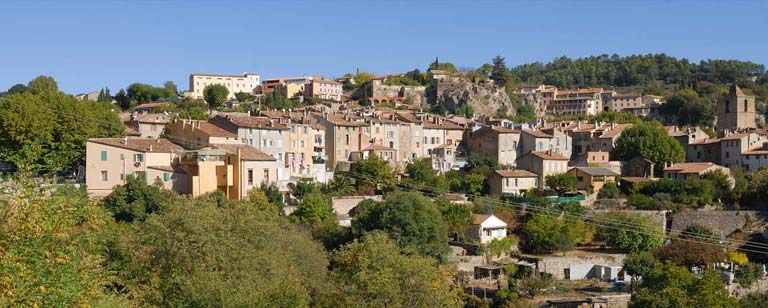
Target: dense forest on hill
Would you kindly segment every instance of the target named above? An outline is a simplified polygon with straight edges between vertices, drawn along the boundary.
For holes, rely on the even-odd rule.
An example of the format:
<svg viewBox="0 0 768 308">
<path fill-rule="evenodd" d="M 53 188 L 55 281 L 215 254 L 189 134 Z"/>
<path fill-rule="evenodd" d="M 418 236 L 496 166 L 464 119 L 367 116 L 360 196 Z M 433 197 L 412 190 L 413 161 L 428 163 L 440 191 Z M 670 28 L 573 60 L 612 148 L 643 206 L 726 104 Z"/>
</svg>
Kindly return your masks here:
<svg viewBox="0 0 768 308">
<path fill-rule="evenodd" d="M 521 82 L 534 84 L 543 83 L 557 86 L 559 88 L 569 88 L 603 86 L 616 86 L 620 87 L 644 85 L 660 82 L 666 84 L 676 84 L 683 88 L 693 87 L 700 82 L 705 82 L 721 84 L 734 82 L 743 83 L 748 87 L 755 82 L 766 83 L 766 71 L 764 65 L 746 61 L 730 60 L 703 60 L 698 63 L 694 63 L 684 58 L 680 59 L 662 54 L 635 55 L 623 57 L 615 54 L 610 56 L 604 55 L 573 59 L 564 56 L 547 63 L 536 62 L 513 67 L 511 71 L 515 78 Z"/>
</svg>

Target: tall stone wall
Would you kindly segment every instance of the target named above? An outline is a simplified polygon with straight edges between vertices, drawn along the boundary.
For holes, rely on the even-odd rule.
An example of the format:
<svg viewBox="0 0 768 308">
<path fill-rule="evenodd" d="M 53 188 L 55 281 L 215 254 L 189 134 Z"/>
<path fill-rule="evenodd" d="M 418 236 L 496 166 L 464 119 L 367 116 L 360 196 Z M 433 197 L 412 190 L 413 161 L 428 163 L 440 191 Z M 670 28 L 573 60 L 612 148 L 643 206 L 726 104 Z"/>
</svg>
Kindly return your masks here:
<svg viewBox="0 0 768 308">
<path fill-rule="evenodd" d="M 416 106 L 427 104 L 426 87 L 424 86 L 400 86 L 380 85 L 373 83 L 371 86 L 370 96 L 375 97 L 403 97 Z"/>
</svg>

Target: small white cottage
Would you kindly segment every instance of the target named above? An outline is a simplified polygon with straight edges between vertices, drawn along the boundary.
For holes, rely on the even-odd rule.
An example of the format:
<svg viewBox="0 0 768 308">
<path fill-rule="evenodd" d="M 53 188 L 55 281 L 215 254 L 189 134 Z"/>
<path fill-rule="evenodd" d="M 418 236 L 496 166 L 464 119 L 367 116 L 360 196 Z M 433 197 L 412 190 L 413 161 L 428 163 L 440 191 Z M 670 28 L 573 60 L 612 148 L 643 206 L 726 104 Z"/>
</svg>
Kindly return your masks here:
<svg viewBox="0 0 768 308">
<path fill-rule="evenodd" d="M 468 240 L 473 240 L 485 244 L 490 242 L 494 239 L 504 239 L 507 235 L 507 223 L 492 214 L 476 214 L 472 225 L 468 226 L 466 230 L 465 235 Z"/>
</svg>

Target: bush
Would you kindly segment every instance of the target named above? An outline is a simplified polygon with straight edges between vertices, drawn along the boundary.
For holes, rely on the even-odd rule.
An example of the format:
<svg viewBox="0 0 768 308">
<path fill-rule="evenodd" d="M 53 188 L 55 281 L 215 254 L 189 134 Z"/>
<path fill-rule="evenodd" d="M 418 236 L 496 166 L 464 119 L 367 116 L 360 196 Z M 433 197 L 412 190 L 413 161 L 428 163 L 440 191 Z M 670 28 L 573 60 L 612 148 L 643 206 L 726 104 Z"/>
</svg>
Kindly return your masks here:
<svg viewBox="0 0 768 308">
<path fill-rule="evenodd" d="M 627 200 L 627 206 L 642 210 L 658 210 L 659 208 L 657 203 L 652 198 L 642 194 L 635 193 L 629 196 Z"/>
<path fill-rule="evenodd" d="M 619 194 L 619 190 L 618 186 L 614 183 L 606 183 L 599 192 L 598 194 L 598 198 L 601 199 L 612 199 L 617 198 Z"/>
</svg>

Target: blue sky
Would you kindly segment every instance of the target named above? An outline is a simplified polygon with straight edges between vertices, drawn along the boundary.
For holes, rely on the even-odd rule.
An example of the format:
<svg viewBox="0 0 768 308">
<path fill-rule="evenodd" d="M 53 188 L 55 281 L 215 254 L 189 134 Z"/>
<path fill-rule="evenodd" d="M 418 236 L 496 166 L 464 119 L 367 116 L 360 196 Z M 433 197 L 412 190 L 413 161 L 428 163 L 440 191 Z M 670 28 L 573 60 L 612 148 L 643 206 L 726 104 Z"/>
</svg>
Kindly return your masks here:
<svg viewBox="0 0 768 308">
<path fill-rule="evenodd" d="M 174 80 L 181 89 L 188 89 L 188 75 L 193 72 L 237 74 L 247 71 L 259 73 L 264 78 L 307 74 L 334 77 L 360 69 L 380 74 L 406 71 L 415 68 L 423 69 L 436 57 L 461 67 L 478 67 L 498 54 L 506 57 L 509 66 L 535 61 L 548 61 L 562 55 L 573 57 L 606 54 L 663 53 L 696 61 L 709 58 L 736 59 L 768 64 L 768 2 L 648 1 L 555 1 L 539 2 L 497 1 L 315 1 L 311 2 L 265 1 L 33 1 L 4 0 L 0 5 L 0 90 L 17 83 L 24 83 L 40 74 L 54 76 L 62 90 L 71 93 L 85 92 L 107 86 L 115 92 L 135 81 L 160 85 L 166 80 Z"/>
</svg>

